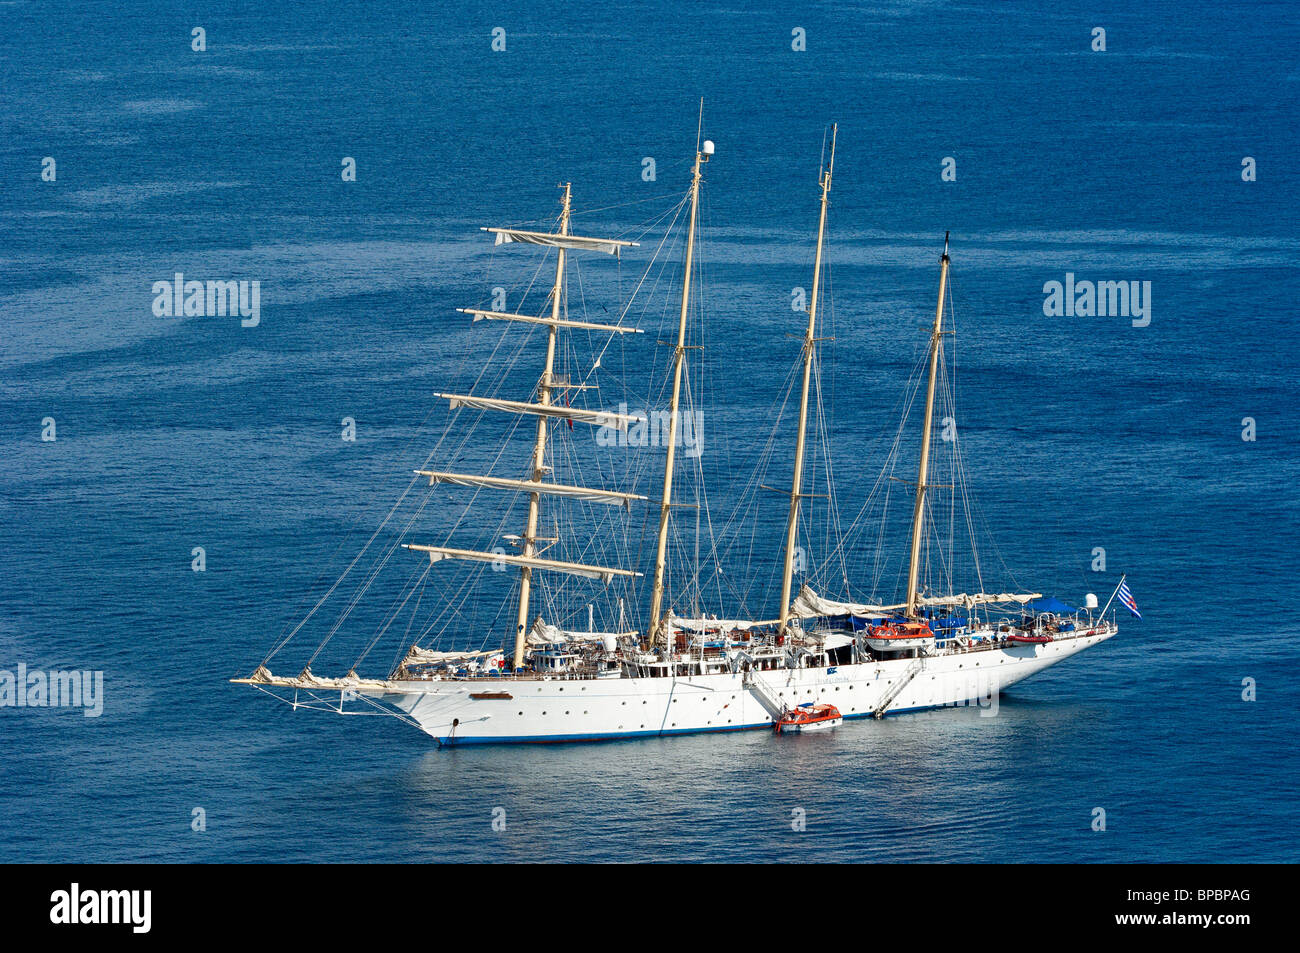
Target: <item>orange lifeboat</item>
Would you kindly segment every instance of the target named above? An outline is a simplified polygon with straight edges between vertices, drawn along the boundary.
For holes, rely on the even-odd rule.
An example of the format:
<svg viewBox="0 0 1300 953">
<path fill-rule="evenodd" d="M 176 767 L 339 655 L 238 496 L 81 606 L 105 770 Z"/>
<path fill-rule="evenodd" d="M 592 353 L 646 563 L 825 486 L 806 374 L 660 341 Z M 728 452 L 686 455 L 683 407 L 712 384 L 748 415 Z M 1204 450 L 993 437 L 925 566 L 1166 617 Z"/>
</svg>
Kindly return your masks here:
<svg viewBox="0 0 1300 953">
<path fill-rule="evenodd" d="M 774 724 L 775 733 L 807 732 L 831 729 L 842 724 L 843 718 L 840 712 L 835 706 L 828 704 L 811 704 L 788 710 Z"/>
<path fill-rule="evenodd" d="M 889 623 L 871 628 L 865 638 L 869 647 L 876 651 L 902 651 L 932 647 L 935 642 L 934 634 L 925 621 L 910 621 L 896 624 Z"/>
</svg>

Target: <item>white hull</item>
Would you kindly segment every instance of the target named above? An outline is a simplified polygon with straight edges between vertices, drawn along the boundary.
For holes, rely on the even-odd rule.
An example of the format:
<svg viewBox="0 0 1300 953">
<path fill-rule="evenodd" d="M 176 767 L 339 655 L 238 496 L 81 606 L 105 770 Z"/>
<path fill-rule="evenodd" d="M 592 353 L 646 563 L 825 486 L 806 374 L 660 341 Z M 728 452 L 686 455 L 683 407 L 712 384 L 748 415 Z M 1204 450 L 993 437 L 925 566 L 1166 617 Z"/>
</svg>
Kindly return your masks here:
<svg viewBox="0 0 1300 953">
<path fill-rule="evenodd" d="M 441 744 L 512 743 L 590 741 L 772 727 L 774 704 L 793 706 L 808 702 L 834 704 L 846 719 L 869 717 L 885 702 L 889 714 L 963 703 L 974 703 L 1112 636 L 1115 630 L 1071 637 L 1040 645 L 1017 645 L 915 659 L 907 658 L 812 669 L 781 669 L 751 673 L 761 686 L 746 686 L 744 675 L 731 673 L 657 678 L 574 679 L 555 678 L 438 680 L 397 682 L 387 689 L 364 689 L 364 694 L 408 715 Z M 910 665 L 918 667 L 908 680 Z"/>
</svg>

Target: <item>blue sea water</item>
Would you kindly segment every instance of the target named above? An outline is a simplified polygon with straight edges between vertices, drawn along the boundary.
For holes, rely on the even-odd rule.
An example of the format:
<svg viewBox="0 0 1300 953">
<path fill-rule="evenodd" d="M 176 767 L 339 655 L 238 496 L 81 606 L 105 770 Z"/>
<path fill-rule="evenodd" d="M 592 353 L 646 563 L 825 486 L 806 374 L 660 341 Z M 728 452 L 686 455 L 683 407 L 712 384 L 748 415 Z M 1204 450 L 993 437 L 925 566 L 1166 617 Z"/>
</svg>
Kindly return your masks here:
<svg viewBox="0 0 1300 953">
<path fill-rule="evenodd" d="M 447 860 L 1296 861 L 1297 574 L 1296 233 L 1297 23 L 1288 4 L 935 2 L 700 5 L 672 9 L 615 2 L 495 4 L 3 3 L 0 42 L 0 668 L 103 670 L 105 712 L 0 707 L 0 861 L 443 861 Z M 435 392 L 472 362 L 477 334 L 454 309 L 479 302 L 505 262 L 476 227 L 546 219 L 565 180 L 590 231 L 631 229 L 685 191 L 701 95 L 717 155 L 707 168 L 704 226 L 718 457 L 705 454 L 715 478 L 747 473 L 797 348 L 789 289 L 808 284 L 819 159 L 827 122 L 840 123 L 831 230 L 837 480 L 851 498 L 875 480 L 933 303 L 942 233 L 953 232 L 953 301 L 960 326 L 962 437 L 983 510 L 1015 577 L 1076 602 L 1126 573 L 1143 612 L 1113 640 L 1006 692 L 995 719 L 967 709 L 907 715 L 792 740 L 761 732 L 578 746 L 442 750 L 395 721 L 294 713 L 225 680 L 249 672 L 302 605 L 385 513 L 436 440 Z M 151 285 L 174 274 L 261 280 L 262 320 L 155 317 Z M 1115 317 L 1044 317 L 1042 285 L 1066 274 L 1153 283 L 1150 326 Z M 357 159 L 357 181 L 341 181 L 341 157 Z M 1108 572 L 1091 573 L 1094 547 L 1106 549 Z M 339 440 L 346 416 L 359 423 L 356 443 Z M 192 547 L 205 547 L 207 571 L 191 571 Z M 945 156 L 956 158 L 957 181 L 940 181 Z M 1256 159 L 1258 181 L 1242 181 L 1244 156 Z M 205 28 L 207 50 L 191 50 L 192 28 Z"/>
</svg>

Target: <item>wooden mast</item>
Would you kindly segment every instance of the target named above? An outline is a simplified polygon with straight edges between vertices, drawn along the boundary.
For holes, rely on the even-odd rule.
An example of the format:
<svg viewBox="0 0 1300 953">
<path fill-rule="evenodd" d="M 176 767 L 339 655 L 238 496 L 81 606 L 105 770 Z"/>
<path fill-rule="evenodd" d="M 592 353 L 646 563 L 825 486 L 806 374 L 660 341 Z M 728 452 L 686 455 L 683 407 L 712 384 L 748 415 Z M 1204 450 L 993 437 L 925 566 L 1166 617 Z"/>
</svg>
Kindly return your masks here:
<svg viewBox="0 0 1300 953">
<path fill-rule="evenodd" d="M 662 633 L 661 609 L 663 601 L 667 546 L 679 411 L 678 407 L 683 372 L 693 260 L 701 168 L 706 155 L 697 147 L 691 182 L 689 228 L 685 259 L 678 333 L 674 354 L 674 379 L 669 411 L 669 428 L 658 532 L 656 558 L 649 618 L 649 644 L 652 649 Z M 705 148 L 710 150 L 710 144 L 706 143 Z"/>
<path fill-rule="evenodd" d="M 907 618 L 915 618 L 917 609 L 920 550 L 923 532 L 924 508 L 927 485 L 929 454 L 936 383 L 949 262 L 948 247 L 948 234 L 945 233 L 944 251 L 941 257 L 941 273 L 937 309 L 930 341 L 929 374 L 912 528 L 906 609 Z"/>
<path fill-rule="evenodd" d="M 551 324 L 548 331 L 545 366 L 537 388 L 538 404 L 548 406 L 551 400 L 553 372 L 562 299 L 566 249 L 562 244 L 557 249 L 556 277 L 551 296 Z M 522 668 L 527 640 L 532 571 L 532 565 L 522 564 L 520 570 L 520 590 L 513 664 L 515 670 Z M 541 494 L 535 491 L 530 493 L 526 527 L 522 543 L 522 557 L 531 558 L 536 556 L 536 537 Z M 545 454 L 548 431 L 548 417 L 539 414 L 531 470 L 531 480 L 540 482 L 545 474 Z M 571 183 L 565 183 L 559 234 L 568 236 L 570 215 Z"/>
<path fill-rule="evenodd" d="M 793 561 L 799 516 L 807 425 L 807 414 L 814 352 L 816 323 L 825 228 L 834 160 L 837 126 L 833 126 L 829 162 L 825 171 L 820 173 L 821 196 L 819 226 L 814 266 L 814 274 L 808 309 L 808 320 L 803 348 L 804 361 L 801 398 L 790 505 L 786 531 L 785 552 L 779 612 L 779 631 L 784 633 L 788 626 L 793 574 Z"/>
</svg>

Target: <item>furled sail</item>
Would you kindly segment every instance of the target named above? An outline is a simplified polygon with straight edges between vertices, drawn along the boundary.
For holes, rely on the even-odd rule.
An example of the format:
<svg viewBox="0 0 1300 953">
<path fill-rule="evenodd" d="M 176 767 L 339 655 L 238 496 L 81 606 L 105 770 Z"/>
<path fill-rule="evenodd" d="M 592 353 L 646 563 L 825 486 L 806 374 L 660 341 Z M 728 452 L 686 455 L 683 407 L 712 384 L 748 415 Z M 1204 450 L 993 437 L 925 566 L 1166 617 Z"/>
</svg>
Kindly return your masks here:
<svg viewBox="0 0 1300 953">
<path fill-rule="evenodd" d="M 495 234 L 495 244 L 499 245 L 515 242 L 549 246 L 575 250 L 595 251 L 610 254 L 617 254 L 623 247 L 638 247 L 638 242 L 550 233 L 542 233 L 508 228 L 484 227 L 482 231 L 487 231 Z"/>
<path fill-rule="evenodd" d="M 539 616 L 534 622 L 528 634 L 529 645 L 591 643 L 604 642 L 608 639 L 628 638 L 637 636 L 636 632 L 617 633 L 568 631 L 547 623 Z"/>
<path fill-rule="evenodd" d="M 479 309 L 461 308 L 459 312 L 472 315 L 474 321 L 485 320 L 506 321 L 539 324 L 564 328 L 606 331 L 614 333 L 644 333 L 641 329 L 625 326 L 558 318 L 525 315 Z"/>
<path fill-rule="evenodd" d="M 404 660 L 405 663 L 427 664 L 438 663 L 461 662 L 490 657 L 501 654 L 499 650 L 457 651 L 444 651 L 425 649 L 418 646 L 412 646 Z"/>
<path fill-rule="evenodd" d="M 746 630 L 773 624 L 780 620 L 755 620 L 678 617 L 674 615 L 668 619 L 673 629 L 700 632 L 716 631 L 721 632 L 730 632 L 737 629 Z"/>
<path fill-rule="evenodd" d="M 625 415 L 607 411 L 599 411 L 556 405 L 542 404 L 466 395 L 435 393 L 435 397 L 448 399 L 452 410 L 462 407 L 477 409 L 487 409 L 572 420 L 625 431 L 631 423 L 644 422 L 646 418 L 635 415 Z"/>
<path fill-rule="evenodd" d="M 906 603 L 886 605 L 849 603 L 828 599 L 818 594 L 810 587 L 805 585 L 791 604 L 791 615 L 802 618 L 818 616 L 845 615 L 869 616 L 894 612 L 906 608 Z M 1023 604 L 1042 597 L 1040 593 L 981 593 L 972 594 L 962 593 L 953 595 L 924 597 L 918 599 L 918 604 L 926 606 L 961 606 L 968 609 L 983 604 Z"/>
<path fill-rule="evenodd" d="M 415 551 L 428 552 L 431 564 L 446 559 L 486 562 L 498 562 L 508 565 L 561 572 L 602 581 L 608 583 L 616 576 L 641 576 L 638 572 L 616 568 L 550 560 L 527 556 L 414 544 L 403 544 L 403 548 Z"/>
<path fill-rule="evenodd" d="M 614 505 L 629 504 L 635 500 L 646 500 L 645 496 L 570 485 L 437 471 L 415 470 L 416 474 L 429 477 L 431 486 L 437 483 L 450 483 L 462 486 L 520 490 L 564 497 L 569 497 Z"/>
<path fill-rule="evenodd" d="M 234 683 L 310 689 L 351 690 L 362 688 L 381 689 L 391 687 L 391 682 L 385 680 L 361 678 L 352 673 L 340 678 L 323 677 L 313 675 L 308 665 L 298 676 L 276 676 L 264 665 L 260 665 L 250 677 L 241 679 L 230 679 Z"/>
</svg>

